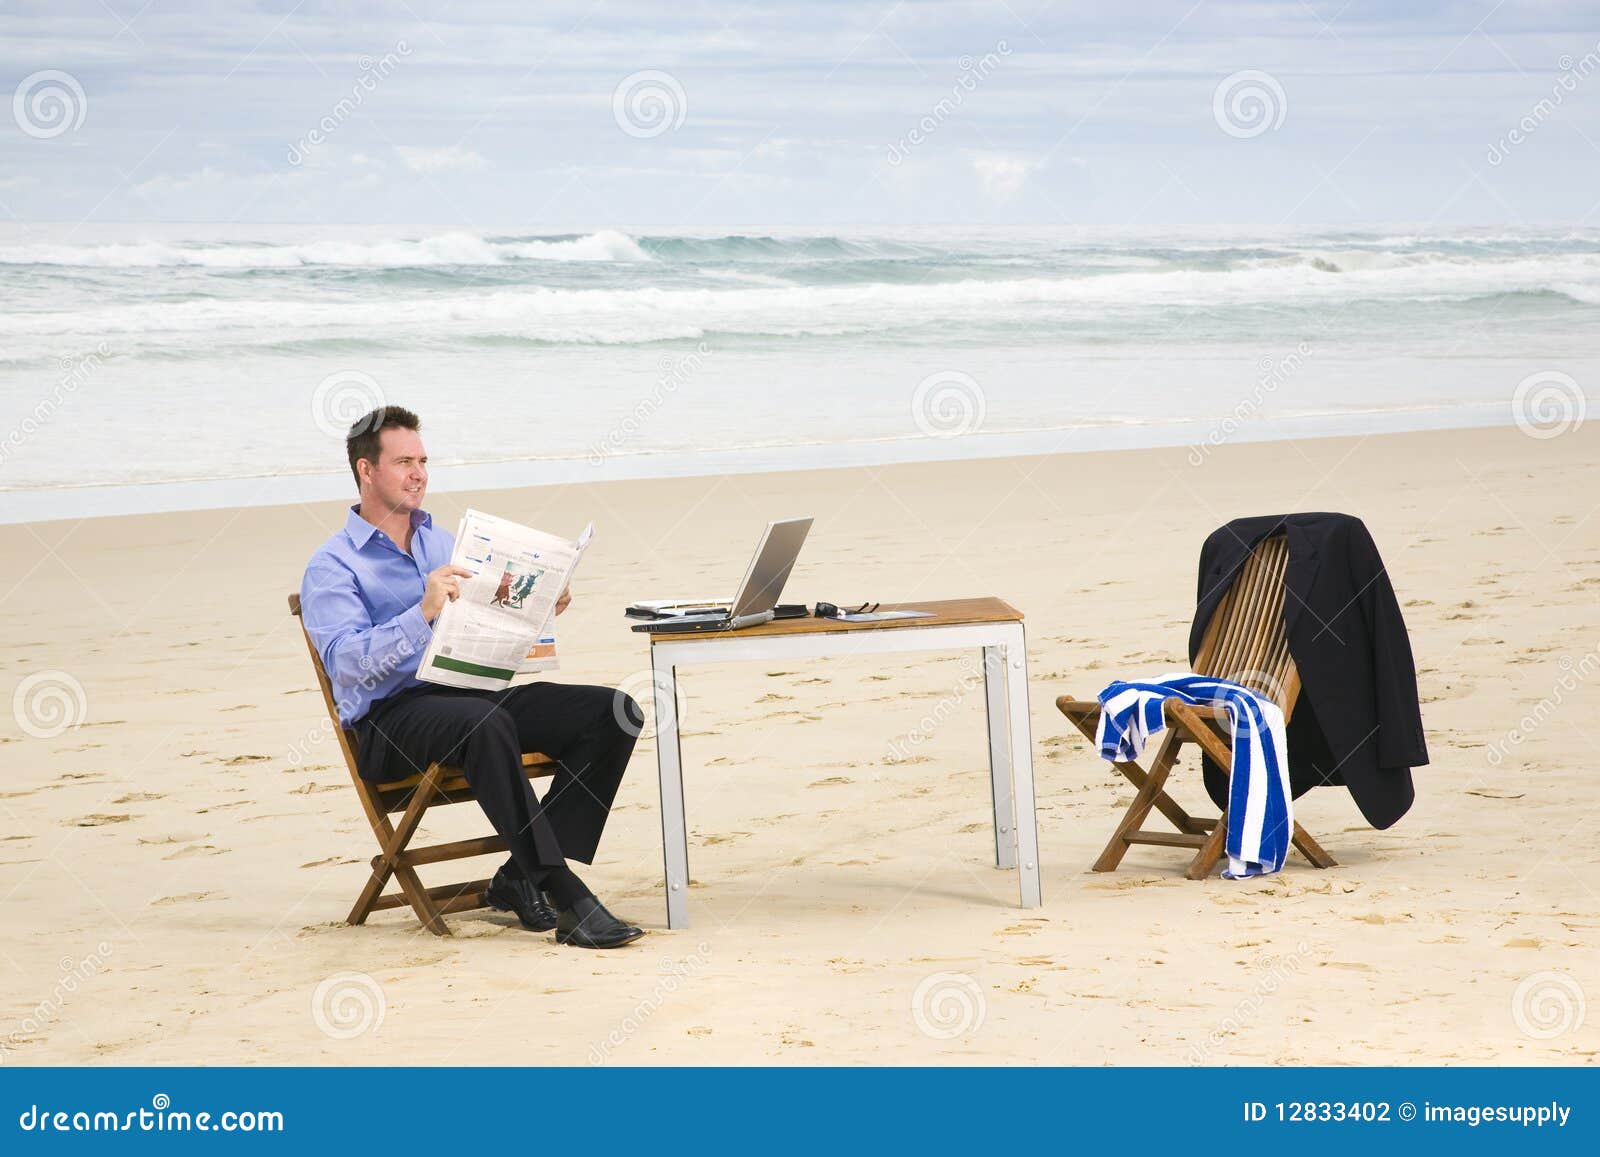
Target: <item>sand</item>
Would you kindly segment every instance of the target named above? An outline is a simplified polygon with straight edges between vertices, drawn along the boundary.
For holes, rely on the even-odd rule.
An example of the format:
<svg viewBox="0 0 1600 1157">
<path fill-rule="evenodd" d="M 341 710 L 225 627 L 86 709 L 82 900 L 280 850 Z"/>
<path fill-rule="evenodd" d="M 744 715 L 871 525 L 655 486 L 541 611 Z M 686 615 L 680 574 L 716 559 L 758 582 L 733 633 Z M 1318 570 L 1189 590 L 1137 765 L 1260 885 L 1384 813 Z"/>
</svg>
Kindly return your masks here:
<svg viewBox="0 0 1600 1157">
<path fill-rule="evenodd" d="M 353 928 L 342 923 L 375 848 L 324 719 L 297 624 L 284 607 L 310 551 L 344 516 L 335 503 L 3 527 L 4 693 L 45 672 L 64 672 L 83 689 L 83 722 L 53 736 L 41 706 L 0 716 L 1 1043 L 4 1063 L 620 1063 L 1588 1063 L 1600 1049 L 1600 957 L 1600 840 L 1595 833 L 1595 740 L 1600 739 L 1600 429 L 1539 440 L 1512 428 L 1218 447 L 1200 467 L 1171 449 L 433 496 L 431 509 L 449 527 L 468 503 L 554 530 L 601 529 L 563 625 L 564 681 L 639 685 L 647 650 L 619 616 L 631 598 L 725 591 L 766 518 L 808 512 L 818 519 L 788 596 L 839 602 L 1000 595 L 1027 613 L 1045 906 L 1018 909 L 1015 875 L 993 867 L 982 700 L 960 655 L 695 668 L 684 678 L 692 927 L 665 931 L 653 744 L 639 746 L 590 881 L 613 908 L 651 928 L 633 949 L 604 955 L 563 948 L 495 913 L 459 914 L 452 939 L 428 936 L 403 909 Z M 1370 831 L 1342 788 L 1313 792 L 1297 812 L 1341 864 L 1318 872 L 1296 856 L 1281 875 L 1254 881 L 1185 881 L 1181 851 L 1138 847 L 1114 875 L 1087 871 L 1132 792 L 1054 710 L 1056 694 L 1093 695 L 1109 678 L 1181 666 L 1201 539 L 1229 517 L 1296 509 L 1343 510 L 1365 518 L 1382 549 L 1413 635 L 1433 764 L 1417 772 L 1417 806 L 1392 830 Z M 487 829 L 472 806 L 438 811 L 427 834 L 458 839 Z M 486 861 L 423 870 L 434 883 L 493 870 Z M 1189 758 L 1173 791 L 1196 808 L 1204 799 Z M 906 759 L 890 756 L 936 709 L 940 721 Z"/>
</svg>

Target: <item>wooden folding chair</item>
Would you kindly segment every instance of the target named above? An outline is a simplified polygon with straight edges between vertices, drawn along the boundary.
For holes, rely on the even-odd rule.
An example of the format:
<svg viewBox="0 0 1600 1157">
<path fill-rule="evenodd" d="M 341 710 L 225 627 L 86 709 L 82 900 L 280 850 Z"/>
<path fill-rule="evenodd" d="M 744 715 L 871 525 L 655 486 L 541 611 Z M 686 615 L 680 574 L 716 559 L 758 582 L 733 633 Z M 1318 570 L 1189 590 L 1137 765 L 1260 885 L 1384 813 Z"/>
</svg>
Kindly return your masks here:
<svg viewBox="0 0 1600 1157">
<path fill-rule="evenodd" d="M 1164 790 L 1182 744 L 1195 744 L 1231 776 L 1231 745 L 1225 708 L 1192 706 L 1170 698 L 1163 705 L 1167 725 L 1148 769 L 1130 761 L 1113 764 L 1136 788 L 1136 795 L 1092 869 L 1101 873 L 1115 870 L 1132 844 L 1198 848 L 1186 874 L 1189 879 L 1205 879 L 1225 854 L 1227 812 L 1215 820 L 1190 816 Z M 1249 556 L 1208 623 L 1193 667 L 1195 673 L 1240 683 L 1277 702 L 1287 722 L 1300 694 L 1300 677 L 1289 651 L 1283 616 L 1285 592 L 1283 581 L 1288 555 L 1285 536 L 1278 534 L 1263 540 Z M 1056 706 L 1094 744 L 1101 710 L 1100 703 L 1060 696 Z M 1296 822 L 1291 841 L 1316 868 L 1336 867 L 1336 861 Z M 1152 808 L 1159 810 L 1178 831 L 1148 831 L 1142 827 Z"/>
<path fill-rule="evenodd" d="M 496 835 L 415 848 L 409 846 L 428 808 L 472 800 L 474 796 L 462 770 L 435 762 L 418 775 L 390 782 L 372 783 L 359 775 L 355 734 L 341 726 L 331 683 L 309 634 L 304 635 L 329 717 L 335 729 L 351 779 L 381 850 L 371 861 L 371 875 L 346 919 L 349 924 L 363 924 L 370 912 L 410 905 L 422 925 L 435 935 L 451 935 L 443 914 L 485 907 L 488 879 L 424 889 L 414 869 L 422 865 L 507 851 L 505 839 Z M 530 778 L 554 775 L 556 762 L 543 754 L 524 754 L 522 765 Z M 288 600 L 291 613 L 298 618 L 301 612 L 299 594 L 290 594 Z M 401 892 L 385 894 L 384 889 L 391 875 L 398 883 Z M 390 822 L 390 813 L 402 813 L 397 825 Z"/>
</svg>

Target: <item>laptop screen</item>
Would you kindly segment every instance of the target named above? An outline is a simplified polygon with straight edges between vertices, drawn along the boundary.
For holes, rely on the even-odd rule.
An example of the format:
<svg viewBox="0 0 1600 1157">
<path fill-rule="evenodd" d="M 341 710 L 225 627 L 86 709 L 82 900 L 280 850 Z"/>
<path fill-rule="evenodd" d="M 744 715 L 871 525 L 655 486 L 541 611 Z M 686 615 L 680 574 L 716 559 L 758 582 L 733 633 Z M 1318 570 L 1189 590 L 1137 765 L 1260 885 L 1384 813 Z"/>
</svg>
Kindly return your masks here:
<svg viewBox="0 0 1600 1157">
<path fill-rule="evenodd" d="M 745 577 L 731 605 L 731 616 L 735 618 L 775 609 L 813 520 L 808 517 L 774 522 L 768 525 Z"/>
</svg>

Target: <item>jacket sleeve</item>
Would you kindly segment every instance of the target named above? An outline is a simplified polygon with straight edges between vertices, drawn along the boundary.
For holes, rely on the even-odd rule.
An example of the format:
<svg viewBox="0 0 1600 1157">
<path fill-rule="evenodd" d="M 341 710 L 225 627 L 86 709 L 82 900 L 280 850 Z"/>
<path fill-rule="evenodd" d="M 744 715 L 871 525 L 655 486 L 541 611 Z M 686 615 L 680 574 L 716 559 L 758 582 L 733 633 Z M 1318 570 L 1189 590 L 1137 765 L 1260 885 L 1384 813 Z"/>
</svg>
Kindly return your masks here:
<svg viewBox="0 0 1600 1157">
<path fill-rule="evenodd" d="M 1421 718 L 1414 659 L 1399 602 L 1373 539 L 1364 524 L 1357 520 L 1351 530 L 1350 557 L 1355 571 L 1352 577 L 1361 593 L 1359 600 L 1372 642 L 1376 713 L 1379 726 L 1377 741 L 1378 765 L 1384 768 L 1424 766 L 1429 760 Z"/>
<path fill-rule="evenodd" d="M 400 689 L 414 674 L 433 633 L 418 604 L 383 623 L 373 623 L 362 599 L 353 573 L 336 562 L 316 559 L 306 570 L 301 589 L 302 619 L 332 684 L 341 719 L 349 719 L 358 702 L 357 691 L 364 692 L 368 700 L 382 698 Z"/>
</svg>

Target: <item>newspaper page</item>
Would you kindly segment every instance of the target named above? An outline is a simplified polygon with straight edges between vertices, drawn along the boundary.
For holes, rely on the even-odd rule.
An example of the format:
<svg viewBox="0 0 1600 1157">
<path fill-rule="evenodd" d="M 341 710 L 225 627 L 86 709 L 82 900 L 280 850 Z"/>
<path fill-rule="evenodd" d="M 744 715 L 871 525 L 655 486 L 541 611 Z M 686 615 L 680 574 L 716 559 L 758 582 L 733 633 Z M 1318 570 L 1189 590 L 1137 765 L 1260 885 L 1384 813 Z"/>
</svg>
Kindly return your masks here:
<svg viewBox="0 0 1600 1157">
<path fill-rule="evenodd" d="M 448 603 L 435 622 L 432 639 L 422 658 L 417 678 L 464 689 L 504 690 L 516 676 L 556 668 L 555 608 L 593 534 L 592 522 L 575 542 L 475 510 L 468 509 L 461 522 L 451 563 L 474 573 L 460 580 L 458 598 Z"/>
</svg>

